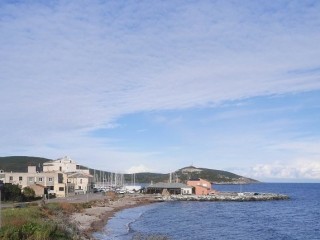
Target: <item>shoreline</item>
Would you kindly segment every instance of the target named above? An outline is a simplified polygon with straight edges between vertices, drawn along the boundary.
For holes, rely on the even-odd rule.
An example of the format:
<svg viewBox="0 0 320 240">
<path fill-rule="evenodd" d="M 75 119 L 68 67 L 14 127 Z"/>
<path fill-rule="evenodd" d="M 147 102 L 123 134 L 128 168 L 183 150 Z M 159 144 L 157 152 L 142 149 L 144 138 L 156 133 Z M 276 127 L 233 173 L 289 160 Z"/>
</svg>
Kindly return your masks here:
<svg viewBox="0 0 320 240">
<path fill-rule="evenodd" d="M 178 195 L 162 196 L 150 194 L 130 194 L 126 195 L 108 194 L 97 200 L 97 199 L 91 201 L 91 207 L 85 209 L 81 212 L 71 214 L 68 219 L 70 223 L 76 225 L 76 228 L 82 239 L 90 239 L 94 240 L 93 234 L 102 231 L 107 224 L 110 218 L 112 218 L 118 212 L 125 209 L 146 205 L 157 202 L 178 201 L 263 201 L 286 200 L 290 198 L 286 195 L 269 193 L 244 193 L 240 194 L 236 193 L 229 193 L 225 192 L 213 195 L 202 195 L 198 196 L 194 195 Z"/>
<path fill-rule="evenodd" d="M 118 212 L 125 209 L 142 206 L 156 202 L 159 202 L 154 195 L 136 194 L 132 195 L 114 196 L 105 196 L 105 198 L 97 201 L 93 201 L 93 204 L 91 208 L 84 209 L 84 211 L 79 213 L 74 213 L 69 216 L 69 222 L 76 225 L 78 231 L 82 237 L 82 239 L 95 239 L 92 234 L 103 230 L 107 223 L 110 218 L 111 218 Z"/>
</svg>

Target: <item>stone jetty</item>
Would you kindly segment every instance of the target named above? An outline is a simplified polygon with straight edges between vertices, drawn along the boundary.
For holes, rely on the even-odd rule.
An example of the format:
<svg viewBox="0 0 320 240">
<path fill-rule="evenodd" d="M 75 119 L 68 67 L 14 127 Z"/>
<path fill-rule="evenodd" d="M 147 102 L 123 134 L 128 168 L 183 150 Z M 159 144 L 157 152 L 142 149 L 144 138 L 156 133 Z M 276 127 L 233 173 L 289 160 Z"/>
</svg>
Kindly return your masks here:
<svg viewBox="0 0 320 240">
<path fill-rule="evenodd" d="M 173 195 L 163 196 L 158 200 L 163 201 L 259 201 L 280 200 L 285 200 L 289 199 L 289 196 L 281 194 L 269 193 L 243 192 L 245 193 L 225 192 L 220 192 L 215 194 L 209 195 Z"/>
</svg>

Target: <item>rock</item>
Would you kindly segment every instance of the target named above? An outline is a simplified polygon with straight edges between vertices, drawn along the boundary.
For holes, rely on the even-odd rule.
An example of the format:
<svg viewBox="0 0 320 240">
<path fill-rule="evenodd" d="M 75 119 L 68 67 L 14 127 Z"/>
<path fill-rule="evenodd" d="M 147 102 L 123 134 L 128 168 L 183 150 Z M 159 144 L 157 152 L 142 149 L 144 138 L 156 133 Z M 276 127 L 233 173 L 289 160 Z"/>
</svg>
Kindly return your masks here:
<svg viewBox="0 0 320 240">
<path fill-rule="evenodd" d="M 286 200 L 290 198 L 287 195 L 271 193 L 256 193 L 248 192 L 239 194 L 239 193 L 220 192 L 219 194 L 209 195 L 176 195 L 164 196 L 160 199 L 158 200 L 165 201 L 259 201 L 280 200 Z"/>
</svg>

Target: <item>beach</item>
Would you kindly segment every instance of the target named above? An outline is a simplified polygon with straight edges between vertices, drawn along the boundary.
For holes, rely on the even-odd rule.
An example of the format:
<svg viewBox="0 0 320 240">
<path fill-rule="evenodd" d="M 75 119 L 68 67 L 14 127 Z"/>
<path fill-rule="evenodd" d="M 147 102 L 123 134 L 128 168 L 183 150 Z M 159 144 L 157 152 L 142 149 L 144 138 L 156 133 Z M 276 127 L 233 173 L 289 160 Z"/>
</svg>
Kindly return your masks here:
<svg viewBox="0 0 320 240">
<path fill-rule="evenodd" d="M 95 238 L 91 235 L 95 232 L 101 231 L 105 226 L 108 220 L 113 217 L 115 213 L 123 209 L 139 206 L 152 203 L 157 201 L 154 195 L 136 194 L 124 195 L 120 195 L 112 193 L 104 195 L 100 194 L 90 201 L 91 207 L 85 209 L 81 212 L 74 213 L 70 215 L 68 220 L 76 226 L 81 236 L 83 236 L 83 239 L 93 239 Z"/>
</svg>

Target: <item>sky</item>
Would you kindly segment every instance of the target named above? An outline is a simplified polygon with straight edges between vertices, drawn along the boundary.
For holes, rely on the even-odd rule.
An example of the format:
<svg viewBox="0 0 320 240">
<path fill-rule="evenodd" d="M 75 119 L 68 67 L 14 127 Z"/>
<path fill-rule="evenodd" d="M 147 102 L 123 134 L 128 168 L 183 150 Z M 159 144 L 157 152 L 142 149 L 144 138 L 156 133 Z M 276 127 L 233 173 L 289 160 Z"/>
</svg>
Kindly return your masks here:
<svg viewBox="0 0 320 240">
<path fill-rule="evenodd" d="M 127 173 L 147 171 L 166 173 L 191 165 L 198 167 L 224 170 L 263 181 L 286 182 L 320 182 L 320 1 L 224 1 L 174 1 L 120 1 L 85 0 L 77 1 L 44 0 L 2 1 L 0 6 L 0 156 L 35 156 L 53 159 L 69 156 L 80 164 L 102 170 Z"/>
</svg>

